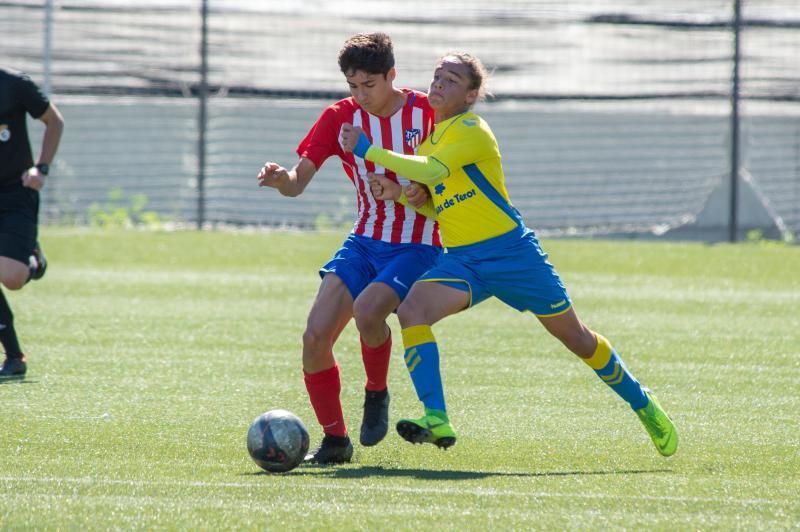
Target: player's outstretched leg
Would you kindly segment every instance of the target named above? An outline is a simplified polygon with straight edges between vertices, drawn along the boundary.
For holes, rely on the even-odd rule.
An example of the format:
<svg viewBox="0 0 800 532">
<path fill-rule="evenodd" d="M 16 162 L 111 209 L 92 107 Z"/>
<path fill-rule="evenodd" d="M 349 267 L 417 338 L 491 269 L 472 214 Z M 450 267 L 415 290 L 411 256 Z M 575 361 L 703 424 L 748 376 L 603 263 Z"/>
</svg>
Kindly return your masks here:
<svg viewBox="0 0 800 532">
<path fill-rule="evenodd" d="M 591 357 L 583 359 L 585 363 L 592 367 L 599 378 L 629 404 L 639 417 L 652 439 L 659 453 L 665 456 L 670 456 L 676 452 L 678 441 L 678 433 L 673 423 L 655 399 L 651 392 L 640 384 L 636 378 L 631 374 L 622 360 L 606 338 L 599 334 L 594 333 L 597 340 L 597 348 Z"/>
<path fill-rule="evenodd" d="M 644 388 L 646 395 L 649 400 L 646 406 L 635 411 L 644 426 L 649 434 L 659 453 L 665 456 L 671 456 L 676 452 L 678 444 L 678 432 L 672 421 L 663 409 L 649 389 Z"/>
<path fill-rule="evenodd" d="M 426 409 L 426 415 L 417 419 L 401 419 L 397 424 L 397 431 L 405 440 L 415 444 L 431 443 L 442 449 L 446 449 L 452 446 L 456 443 L 456 434 L 445 412 L 431 409 Z"/>
</svg>

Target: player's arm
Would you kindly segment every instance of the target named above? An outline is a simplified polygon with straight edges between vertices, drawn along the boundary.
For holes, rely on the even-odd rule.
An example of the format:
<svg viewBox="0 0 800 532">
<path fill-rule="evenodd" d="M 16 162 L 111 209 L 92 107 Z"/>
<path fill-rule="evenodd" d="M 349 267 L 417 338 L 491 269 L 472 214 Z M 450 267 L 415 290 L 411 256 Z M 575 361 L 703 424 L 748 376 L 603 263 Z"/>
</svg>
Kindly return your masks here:
<svg viewBox="0 0 800 532">
<path fill-rule="evenodd" d="M 400 154 L 372 145 L 366 136 L 360 128 L 356 128 L 349 124 L 344 124 L 340 136 L 343 148 L 347 151 L 351 151 L 357 156 L 380 165 L 411 180 L 428 185 L 437 183 L 448 177 L 449 171 L 447 167 L 434 158 L 422 156 Z"/>
<path fill-rule="evenodd" d="M 435 158 L 423 156 L 399 154 L 370 144 L 367 150 L 362 151 L 363 156 L 354 151 L 355 154 L 404 176 L 413 181 L 427 185 L 431 185 L 439 183 L 449 175 L 448 169 Z"/>
<path fill-rule="evenodd" d="M 317 172 L 317 168 L 311 160 L 307 158 L 302 158 L 290 171 L 274 162 L 267 162 L 262 168 L 257 177 L 259 187 L 269 187 L 277 189 L 283 196 L 295 197 L 301 194 Z"/>
</svg>

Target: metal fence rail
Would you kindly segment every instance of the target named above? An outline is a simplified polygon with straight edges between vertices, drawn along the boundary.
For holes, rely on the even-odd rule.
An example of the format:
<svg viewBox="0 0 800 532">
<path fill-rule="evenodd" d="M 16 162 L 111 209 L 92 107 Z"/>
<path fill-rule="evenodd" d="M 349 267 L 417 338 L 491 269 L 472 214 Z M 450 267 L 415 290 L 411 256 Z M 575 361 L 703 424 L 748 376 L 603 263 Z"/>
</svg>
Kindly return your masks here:
<svg viewBox="0 0 800 532">
<path fill-rule="evenodd" d="M 24 70 L 47 86 L 67 118 L 67 130 L 45 196 L 45 223 L 91 223 L 112 209 L 127 211 L 138 221 L 147 210 L 160 219 L 202 226 L 220 223 L 314 227 L 345 226 L 353 222 L 354 195 L 336 160 L 327 161 L 304 196 L 292 200 L 256 187 L 255 174 L 267 158 L 290 166 L 297 159 L 293 149 L 324 106 L 347 93 L 335 61 L 339 46 L 352 32 L 381 30 L 393 36 L 401 85 L 425 90 L 434 59 L 449 49 L 468 49 L 494 70 L 490 88 L 496 97 L 478 106 L 501 142 L 507 183 L 516 204 L 533 227 L 558 234 L 663 234 L 715 240 L 741 238 L 749 231 L 790 240 L 800 233 L 800 17 L 793 1 L 700 0 L 696 2 L 576 1 L 558 4 L 543 0 L 439 2 L 408 1 L 400 14 L 392 2 L 320 3 L 307 0 L 261 3 L 232 0 L 127 1 L 123 0 L 20 0 L 0 5 L 0 64 Z"/>
</svg>

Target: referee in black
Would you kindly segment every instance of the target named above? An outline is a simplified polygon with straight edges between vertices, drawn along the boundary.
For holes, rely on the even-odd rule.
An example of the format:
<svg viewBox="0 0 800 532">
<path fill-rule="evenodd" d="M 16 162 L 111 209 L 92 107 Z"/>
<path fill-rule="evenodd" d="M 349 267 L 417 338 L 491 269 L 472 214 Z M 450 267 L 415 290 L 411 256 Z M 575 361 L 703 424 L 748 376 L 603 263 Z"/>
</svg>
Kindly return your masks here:
<svg viewBox="0 0 800 532">
<path fill-rule="evenodd" d="M 47 262 L 37 242 L 39 192 L 43 187 L 62 135 L 64 122 L 58 109 L 28 76 L 20 72 L 0 67 L 0 284 L 11 290 L 19 290 L 31 279 L 37 279 L 44 275 Z M 13 314 L 4 294 L 0 287 L 0 341 L 5 351 L 5 359 L 0 370 L 0 378 L 24 375 L 27 369 L 26 357 L 21 350 L 14 326 Z M 43 122 L 46 127 L 38 160 L 35 165 L 27 131 L 26 113 Z"/>
</svg>

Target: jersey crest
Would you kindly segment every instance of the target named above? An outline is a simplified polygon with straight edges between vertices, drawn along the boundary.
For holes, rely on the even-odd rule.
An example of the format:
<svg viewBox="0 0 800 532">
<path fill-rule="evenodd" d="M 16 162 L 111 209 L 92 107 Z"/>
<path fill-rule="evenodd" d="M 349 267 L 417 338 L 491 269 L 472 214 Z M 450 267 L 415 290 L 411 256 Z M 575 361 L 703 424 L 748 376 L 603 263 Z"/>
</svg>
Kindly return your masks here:
<svg viewBox="0 0 800 532">
<path fill-rule="evenodd" d="M 404 135 L 406 144 L 412 149 L 416 149 L 420 145 L 422 141 L 422 133 L 420 129 L 416 128 L 413 128 L 405 130 Z"/>
</svg>

